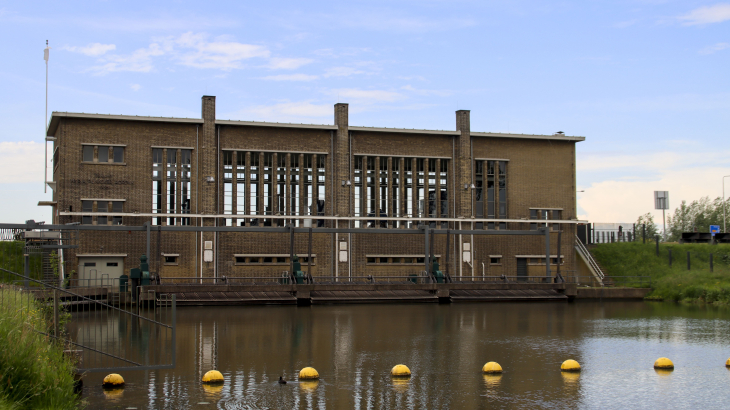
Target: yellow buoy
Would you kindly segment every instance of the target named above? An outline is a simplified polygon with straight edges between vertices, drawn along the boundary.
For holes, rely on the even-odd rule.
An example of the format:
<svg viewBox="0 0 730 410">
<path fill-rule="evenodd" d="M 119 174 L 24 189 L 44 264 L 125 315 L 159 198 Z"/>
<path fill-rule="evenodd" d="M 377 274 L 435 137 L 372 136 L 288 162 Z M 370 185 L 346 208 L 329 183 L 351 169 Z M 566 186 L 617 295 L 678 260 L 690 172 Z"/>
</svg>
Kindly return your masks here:
<svg viewBox="0 0 730 410">
<path fill-rule="evenodd" d="M 204 383 L 221 383 L 225 380 L 223 376 L 219 371 L 215 370 L 210 370 L 203 376 L 202 381 Z"/>
<path fill-rule="evenodd" d="M 493 374 L 498 373 L 502 373 L 503 370 L 501 366 L 497 363 L 492 361 L 485 364 L 482 369 L 483 373 Z"/>
<path fill-rule="evenodd" d="M 409 368 L 405 365 L 402 364 L 398 364 L 392 368 L 391 373 L 392 376 L 401 377 L 406 377 L 411 376 L 411 372 Z"/>
<path fill-rule="evenodd" d="M 572 372 L 576 372 L 581 370 L 581 368 L 578 362 L 574 360 L 570 359 L 569 359 L 565 361 L 564 361 L 561 366 L 561 371 Z"/>
<path fill-rule="evenodd" d="M 726 367 L 730 367 L 730 358 L 727 359 L 729 360 L 727 360 L 725 365 Z"/>
<path fill-rule="evenodd" d="M 319 375 L 316 369 L 315 369 L 311 367 L 306 367 L 302 369 L 301 368 L 299 375 L 299 379 L 319 379 Z"/>
<path fill-rule="evenodd" d="M 309 393 L 314 392 L 317 388 L 319 384 L 319 380 L 317 379 L 304 379 L 306 380 L 300 382 L 299 385 L 301 391 Z"/>
<path fill-rule="evenodd" d="M 108 374 L 103 380 L 103 386 L 106 387 L 118 387 L 123 386 L 125 382 L 121 375 L 117 374 Z"/>
<path fill-rule="evenodd" d="M 654 366 L 655 369 L 674 369 L 674 367 L 673 362 L 669 359 L 665 357 L 661 357 L 655 361 Z"/>
</svg>

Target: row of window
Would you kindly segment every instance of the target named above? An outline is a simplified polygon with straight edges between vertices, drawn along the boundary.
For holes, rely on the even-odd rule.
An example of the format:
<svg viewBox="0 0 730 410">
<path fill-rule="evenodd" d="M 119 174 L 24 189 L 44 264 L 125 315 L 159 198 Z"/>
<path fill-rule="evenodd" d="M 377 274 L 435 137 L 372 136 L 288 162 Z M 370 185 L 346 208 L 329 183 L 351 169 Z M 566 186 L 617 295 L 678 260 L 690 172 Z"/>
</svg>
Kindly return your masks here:
<svg viewBox="0 0 730 410">
<path fill-rule="evenodd" d="M 257 255 L 255 256 L 235 256 L 234 259 L 235 265 L 290 265 L 290 257 L 286 256 L 273 256 Z M 306 256 L 299 256 L 298 259 L 302 266 L 309 264 L 310 257 Z M 311 257 L 313 266 L 316 263 L 316 254 Z"/>
<path fill-rule="evenodd" d="M 124 212 L 124 201 L 102 200 L 82 200 L 82 212 L 95 213 L 99 212 L 122 213 Z M 123 225 L 123 219 L 121 216 L 91 215 L 84 215 L 82 218 L 82 224 L 93 225 Z"/>
<path fill-rule="evenodd" d="M 554 209 L 530 209 L 530 220 L 562 220 L 562 210 Z M 530 230 L 536 230 L 539 228 L 546 227 L 547 223 L 530 222 Z M 552 231 L 557 231 L 561 230 L 560 224 L 556 223 L 551 226 Z"/>
<path fill-rule="evenodd" d="M 121 146 L 95 145 L 82 145 L 82 161 L 89 163 L 124 163 L 124 153 L 125 147 Z"/>
<path fill-rule="evenodd" d="M 223 171 L 223 214 L 228 215 L 246 214 L 253 215 L 262 215 L 264 218 L 240 219 L 226 219 L 227 227 L 236 224 L 252 226 L 261 226 L 284 225 L 284 219 L 272 220 L 265 215 L 324 215 L 326 187 L 325 171 L 326 155 L 276 152 L 222 151 Z M 300 220 L 292 220 L 295 226 L 299 225 Z M 323 226 L 323 221 L 318 221 L 318 226 Z"/>
</svg>

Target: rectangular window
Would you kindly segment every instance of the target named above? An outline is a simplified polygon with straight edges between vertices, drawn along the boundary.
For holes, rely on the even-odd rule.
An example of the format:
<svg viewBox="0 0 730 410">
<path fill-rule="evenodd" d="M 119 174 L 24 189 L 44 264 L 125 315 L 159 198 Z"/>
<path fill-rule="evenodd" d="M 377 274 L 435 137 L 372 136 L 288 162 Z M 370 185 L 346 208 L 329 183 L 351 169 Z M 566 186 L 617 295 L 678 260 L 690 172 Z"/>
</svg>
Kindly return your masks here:
<svg viewBox="0 0 730 410">
<path fill-rule="evenodd" d="M 325 170 L 326 156 L 324 155 L 318 155 L 317 158 L 317 214 L 319 216 L 325 216 L 326 180 Z M 325 222 L 323 219 L 317 221 L 317 227 L 324 227 Z"/>
<path fill-rule="evenodd" d="M 235 263 L 238 264 L 245 264 L 246 262 L 246 258 L 244 257 L 235 257 Z"/>
<path fill-rule="evenodd" d="M 165 265 L 177 265 L 178 263 L 178 256 L 175 256 L 168 255 L 164 256 L 164 261 Z"/>
<path fill-rule="evenodd" d="M 122 213 L 124 212 L 123 208 L 124 202 L 122 201 L 112 201 L 112 212 L 115 213 Z M 122 216 L 113 216 L 112 219 L 112 225 L 122 225 Z"/>
<path fill-rule="evenodd" d="M 123 163 L 124 161 L 124 147 L 120 147 L 117 146 L 113 147 L 113 162 L 116 163 Z"/>
<path fill-rule="evenodd" d="M 82 146 L 83 156 L 83 162 L 93 162 L 94 160 L 94 146 L 90 145 L 84 145 Z"/>
<path fill-rule="evenodd" d="M 236 155 L 236 214 L 246 215 L 246 192 L 245 188 L 246 174 L 246 153 L 238 151 Z M 238 220 L 241 226 L 245 225 L 245 220 Z"/>
<path fill-rule="evenodd" d="M 109 161 L 109 146 L 98 146 L 98 162 L 101 163 L 108 163 Z"/>
<path fill-rule="evenodd" d="M 562 218 L 562 211 L 560 210 L 552 210 L 552 219 L 555 220 L 561 220 Z M 555 223 L 551 226 L 553 231 L 557 231 L 561 230 L 561 227 L 559 223 Z"/>
<path fill-rule="evenodd" d="M 109 212 L 109 201 L 97 201 L 97 212 L 105 212 L 103 213 Z M 108 220 L 109 220 L 108 216 L 104 215 L 101 215 L 97 217 L 97 225 L 108 225 Z"/>
<path fill-rule="evenodd" d="M 362 207 L 363 190 L 364 186 L 363 181 L 363 157 L 358 156 L 354 158 L 354 180 L 352 181 L 354 186 L 354 215 L 361 217 L 363 216 Z M 356 228 L 362 227 L 362 220 L 356 220 L 354 224 Z"/>
<path fill-rule="evenodd" d="M 499 219 L 507 219 L 507 210 L 506 177 L 506 170 L 507 162 L 503 161 L 499 161 Z M 506 223 L 502 222 L 499 227 L 501 229 L 506 229 Z"/>
<path fill-rule="evenodd" d="M 249 208 L 249 214 L 254 215 L 259 215 L 258 203 L 259 189 L 260 185 L 259 153 L 250 153 L 250 160 L 249 168 L 250 174 L 250 185 Z M 250 220 L 250 226 L 258 226 L 260 221 L 256 218 Z"/>
<path fill-rule="evenodd" d="M 191 168 L 192 150 L 187 150 L 183 149 L 181 152 L 181 198 L 180 197 L 181 211 L 184 214 L 191 214 Z M 190 225 L 190 218 L 182 218 L 182 225 Z"/>
<path fill-rule="evenodd" d="M 490 257 L 490 264 L 493 265 L 497 265 L 501 264 L 501 257 Z"/>
<path fill-rule="evenodd" d="M 274 199 L 273 195 L 274 181 L 274 162 L 273 164 L 274 157 L 273 153 L 266 152 L 268 153 L 264 153 L 263 176 L 263 211 L 264 215 L 273 215 L 273 203 Z M 263 226 L 272 226 L 272 219 L 266 217 L 263 222 Z"/>
<path fill-rule="evenodd" d="M 82 200 L 82 212 L 86 213 L 89 212 L 93 212 L 93 201 L 88 200 L 84 200 L 83 202 Z M 84 224 L 88 225 L 93 224 L 93 217 L 90 215 L 86 215 L 82 216 L 82 224 Z"/>
<path fill-rule="evenodd" d="M 118 266 L 118 262 L 107 262 L 106 265 L 108 267 L 116 267 Z"/>
</svg>

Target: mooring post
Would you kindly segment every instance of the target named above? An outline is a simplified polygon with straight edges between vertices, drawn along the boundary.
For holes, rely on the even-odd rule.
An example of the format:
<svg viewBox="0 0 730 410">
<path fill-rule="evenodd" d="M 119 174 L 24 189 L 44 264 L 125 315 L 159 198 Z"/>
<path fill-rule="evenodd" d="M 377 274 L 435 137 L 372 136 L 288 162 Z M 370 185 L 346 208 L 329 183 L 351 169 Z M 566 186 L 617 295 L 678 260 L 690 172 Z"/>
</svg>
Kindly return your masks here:
<svg viewBox="0 0 730 410">
<path fill-rule="evenodd" d="M 294 268 L 294 226 L 290 223 L 289 227 L 290 229 L 290 271 L 291 275 L 295 275 Z"/>
<path fill-rule="evenodd" d="M 556 277 L 560 278 L 561 253 L 561 235 L 562 231 L 558 231 L 557 244 L 557 270 Z"/>
<path fill-rule="evenodd" d="M 424 238 L 425 244 L 425 252 L 424 250 L 425 258 L 425 270 L 427 275 L 430 279 L 430 273 L 431 275 L 429 264 L 430 255 L 429 254 L 429 224 L 423 224 L 424 228 L 425 240 Z"/>
<path fill-rule="evenodd" d="M 312 253 L 312 228 L 310 225 L 309 229 L 308 250 L 308 275 L 311 275 Z"/>
<path fill-rule="evenodd" d="M 550 231 L 548 227 L 544 227 L 545 237 L 546 260 L 546 281 L 548 284 L 551 280 L 550 259 Z"/>
<path fill-rule="evenodd" d="M 713 255 L 714 254 L 710 253 L 709 258 L 710 267 L 710 271 L 713 272 Z"/>
<path fill-rule="evenodd" d="M 690 253 L 688 250 L 687 255 L 687 270 L 691 270 L 691 268 Z"/>
<path fill-rule="evenodd" d="M 450 270 L 449 271 L 450 249 L 450 235 L 449 230 L 447 227 L 446 236 L 446 276 L 450 278 L 449 274 Z"/>
</svg>

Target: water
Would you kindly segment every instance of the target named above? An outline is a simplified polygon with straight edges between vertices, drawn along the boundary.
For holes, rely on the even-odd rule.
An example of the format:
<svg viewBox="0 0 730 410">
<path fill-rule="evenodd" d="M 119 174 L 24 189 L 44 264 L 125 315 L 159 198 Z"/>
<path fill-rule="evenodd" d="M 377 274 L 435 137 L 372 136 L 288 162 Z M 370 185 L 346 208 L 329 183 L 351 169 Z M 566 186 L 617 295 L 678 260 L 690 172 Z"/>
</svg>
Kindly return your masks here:
<svg viewBox="0 0 730 410">
<path fill-rule="evenodd" d="M 687 408 L 727 408 L 730 397 L 730 371 L 724 365 L 730 354 L 730 310 L 692 307 L 663 303 L 625 302 L 582 302 L 574 303 L 519 303 L 340 305 L 301 307 L 284 306 L 184 307 L 178 309 L 177 367 L 173 370 L 123 372 L 126 388 L 110 392 L 100 388 L 104 373 L 91 373 L 84 378 L 83 395 L 91 408 L 186 409 L 440 409 Z M 222 386 L 201 385 L 202 374 L 216 368 L 226 377 Z M 313 365 L 321 376 L 320 382 L 297 382 L 298 369 Z M 388 371 L 399 363 L 409 366 L 413 375 L 408 381 L 392 380 Z M 661 374 L 653 369 L 653 362 L 662 355 L 674 360 L 676 371 Z M 561 374 L 559 365 L 569 357 L 578 361 L 584 370 L 579 374 Z M 483 376 L 480 369 L 487 361 L 498 361 L 505 371 L 501 376 Z M 276 383 L 280 375 L 290 382 L 284 386 Z"/>
</svg>

